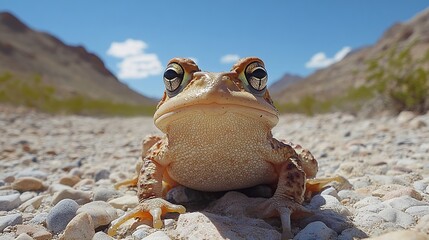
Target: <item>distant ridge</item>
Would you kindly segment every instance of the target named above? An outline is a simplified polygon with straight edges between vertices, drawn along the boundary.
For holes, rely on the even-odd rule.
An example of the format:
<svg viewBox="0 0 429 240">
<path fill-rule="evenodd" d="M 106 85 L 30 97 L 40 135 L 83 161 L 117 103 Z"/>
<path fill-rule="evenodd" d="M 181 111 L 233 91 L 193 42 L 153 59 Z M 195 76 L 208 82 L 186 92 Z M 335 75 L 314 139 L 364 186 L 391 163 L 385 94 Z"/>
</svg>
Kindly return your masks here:
<svg viewBox="0 0 429 240">
<path fill-rule="evenodd" d="M 65 44 L 60 40 L 54 36 L 47 33 L 36 31 L 30 28 L 9 12 L 0 12 L 0 74 L 8 72 L 23 80 L 34 78 L 35 75 L 40 75 L 44 83 L 54 86 L 58 95 L 64 97 L 68 96 L 81 95 L 94 99 L 102 99 L 120 103 L 125 103 L 149 105 L 155 104 L 154 100 L 137 93 L 121 82 L 106 68 L 102 60 L 94 54 L 89 52 L 82 46 L 70 46 Z"/>
<path fill-rule="evenodd" d="M 412 50 L 413 55 L 419 57 L 429 48 L 429 7 L 405 23 L 398 23 L 389 28 L 375 44 L 371 46 L 367 46 L 354 50 L 350 53 L 342 60 L 326 68 L 317 71 L 304 79 L 289 84 L 281 91 L 275 91 L 271 94 L 275 102 L 280 103 L 286 103 L 297 102 L 305 96 L 312 96 L 319 100 L 324 100 L 341 95 L 351 87 L 357 87 L 365 84 L 365 74 L 367 66 L 367 61 L 378 56 L 385 50 L 396 45 L 400 47 L 410 44 L 414 41 L 416 42 Z"/>
</svg>

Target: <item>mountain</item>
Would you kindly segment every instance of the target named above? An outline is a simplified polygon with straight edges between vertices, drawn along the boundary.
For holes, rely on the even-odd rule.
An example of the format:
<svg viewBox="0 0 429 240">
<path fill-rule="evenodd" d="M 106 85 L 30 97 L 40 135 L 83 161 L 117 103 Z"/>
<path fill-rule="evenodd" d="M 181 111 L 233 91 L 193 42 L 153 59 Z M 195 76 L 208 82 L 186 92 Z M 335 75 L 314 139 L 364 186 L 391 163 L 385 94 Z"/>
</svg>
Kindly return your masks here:
<svg viewBox="0 0 429 240">
<path fill-rule="evenodd" d="M 392 47 L 396 46 L 400 47 L 407 46 L 415 41 L 411 53 L 415 57 L 421 57 L 429 47 L 429 8 L 411 18 L 408 22 L 395 24 L 386 31 L 374 45 L 356 49 L 350 53 L 342 60 L 326 68 L 317 71 L 306 78 L 288 85 L 283 91 L 271 94 L 275 102 L 282 103 L 286 103 L 297 102 L 305 96 L 312 96 L 319 100 L 326 100 L 334 97 L 338 97 L 352 87 L 358 87 L 365 84 L 365 74 L 367 67 L 367 61 L 378 56 L 384 51 Z"/>
<path fill-rule="evenodd" d="M 41 77 L 43 83 L 53 86 L 57 95 L 63 97 L 80 95 L 97 100 L 107 100 L 119 103 L 150 105 L 155 104 L 154 100 L 141 95 L 129 88 L 118 80 L 105 66 L 102 60 L 94 54 L 89 52 L 82 46 L 70 46 L 63 43 L 62 41 L 50 34 L 33 30 L 27 26 L 13 15 L 7 12 L 2 12 L 0 15 L 0 74 L 7 72 L 11 73 L 13 76 L 23 80 L 32 79 L 37 75 Z"/>
<path fill-rule="evenodd" d="M 269 90 L 271 95 L 278 95 L 282 93 L 290 84 L 294 83 L 303 79 L 303 77 L 297 75 L 286 73 L 280 79 L 275 82 L 270 86 L 269 85 Z"/>
</svg>

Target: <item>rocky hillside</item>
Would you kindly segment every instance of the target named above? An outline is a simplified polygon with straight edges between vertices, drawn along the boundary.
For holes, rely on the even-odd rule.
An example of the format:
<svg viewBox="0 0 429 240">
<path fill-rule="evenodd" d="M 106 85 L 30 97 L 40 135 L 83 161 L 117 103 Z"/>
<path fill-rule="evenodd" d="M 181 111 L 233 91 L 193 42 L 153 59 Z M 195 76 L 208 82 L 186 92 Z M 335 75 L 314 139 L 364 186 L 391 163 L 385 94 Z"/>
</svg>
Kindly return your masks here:
<svg viewBox="0 0 429 240">
<path fill-rule="evenodd" d="M 378 56 L 384 51 L 394 46 L 405 46 L 415 41 L 417 41 L 413 48 L 412 54 L 419 58 L 429 47 L 429 9 L 426 9 L 407 22 L 403 23 L 398 23 L 389 28 L 374 45 L 360 48 L 355 50 L 347 55 L 343 60 L 324 69 L 319 70 L 313 74 L 302 80 L 289 85 L 284 91 L 278 92 L 274 92 L 272 95 L 275 101 L 280 103 L 295 102 L 309 95 L 313 96 L 320 100 L 325 100 L 343 94 L 347 89 L 365 84 L 365 74 L 367 66 L 367 61 Z"/>
<path fill-rule="evenodd" d="M 284 74 L 282 78 L 275 82 L 270 86 L 269 85 L 269 90 L 271 95 L 281 95 L 282 93 L 289 85 L 299 81 L 303 79 L 303 77 L 296 75 L 287 73 L 285 74 Z"/>
<path fill-rule="evenodd" d="M 44 83 L 48 84 L 54 87 L 58 96 L 70 96 L 81 95 L 94 99 L 101 99 L 121 103 L 141 104 L 145 105 L 154 104 L 154 101 L 135 92 L 119 81 L 105 66 L 101 59 L 94 54 L 89 52 L 83 46 L 70 46 L 65 44 L 60 40 L 53 36 L 47 33 L 36 31 L 30 28 L 10 13 L 4 12 L 0 14 L 0 74 L 7 72 L 22 80 L 33 79 L 36 75 L 40 76 Z"/>
</svg>

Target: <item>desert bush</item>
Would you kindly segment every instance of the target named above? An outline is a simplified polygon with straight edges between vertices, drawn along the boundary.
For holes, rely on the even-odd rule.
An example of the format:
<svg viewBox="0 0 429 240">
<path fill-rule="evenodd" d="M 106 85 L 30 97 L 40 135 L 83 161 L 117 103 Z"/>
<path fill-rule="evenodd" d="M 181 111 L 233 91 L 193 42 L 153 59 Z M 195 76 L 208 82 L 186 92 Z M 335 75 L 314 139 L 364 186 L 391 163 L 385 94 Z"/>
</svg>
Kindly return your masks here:
<svg viewBox="0 0 429 240">
<path fill-rule="evenodd" d="M 429 71 L 427 68 L 429 65 L 429 50 L 421 57 L 416 59 L 411 55 L 411 50 L 415 44 L 411 44 L 401 49 L 397 46 L 390 48 L 377 57 L 368 61 L 367 72 L 367 81 L 372 84 L 374 90 L 380 94 L 384 99 L 387 105 L 391 106 L 394 110 L 398 112 L 406 110 L 423 113 L 428 109 L 429 79 Z"/>
<path fill-rule="evenodd" d="M 155 106 L 121 103 L 114 102 L 107 99 L 94 99 L 81 95 L 77 95 L 70 97 L 65 97 L 61 98 L 56 95 L 56 89 L 53 87 L 44 83 L 40 76 L 36 75 L 31 79 L 21 80 L 15 77 L 10 73 L 0 74 L 0 103 L 4 103 L 16 106 L 23 106 L 39 110 L 44 112 L 51 113 L 90 115 L 105 116 L 125 116 L 148 115 L 152 115 L 155 110 Z"/>
</svg>

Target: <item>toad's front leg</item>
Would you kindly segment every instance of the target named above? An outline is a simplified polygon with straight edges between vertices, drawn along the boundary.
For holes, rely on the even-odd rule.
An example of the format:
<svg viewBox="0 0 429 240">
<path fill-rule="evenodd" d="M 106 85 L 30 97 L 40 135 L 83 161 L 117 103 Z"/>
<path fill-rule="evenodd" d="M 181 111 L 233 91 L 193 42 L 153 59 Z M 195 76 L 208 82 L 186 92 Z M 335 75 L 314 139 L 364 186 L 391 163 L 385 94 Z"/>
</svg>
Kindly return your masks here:
<svg viewBox="0 0 429 240">
<path fill-rule="evenodd" d="M 261 218 L 280 217 L 283 231 L 282 234 L 282 239 L 287 239 L 294 238 L 291 229 L 291 217 L 292 215 L 300 218 L 311 215 L 311 211 L 301 205 L 304 199 L 305 186 L 306 182 L 306 176 L 304 172 L 296 162 L 297 158 L 291 157 L 286 161 L 275 165 L 279 177 L 276 191 L 273 196 L 255 209 L 250 210 Z"/>
<path fill-rule="evenodd" d="M 169 212 L 174 212 L 183 213 L 187 210 L 183 206 L 170 203 L 162 198 L 163 188 L 162 180 L 164 178 L 169 181 L 170 187 L 175 185 L 167 175 L 168 175 L 164 167 L 149 157 L 143 158 L 143 165 L 140 172 L 138 182 L 138 192 L 139 204 L 135 209 L 116 220 L 116 223 L 109 228 L 108 232 L 111 236 L 115 235 L 117 230 L 123 223 L 132 218 L 147 219 L 153 219 L 153 227 L 158 228 L 162 228 L 162 223 L 161 216 Z"/>
</svg>

